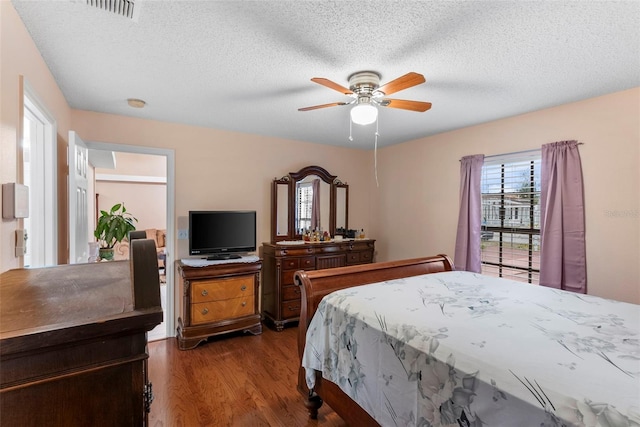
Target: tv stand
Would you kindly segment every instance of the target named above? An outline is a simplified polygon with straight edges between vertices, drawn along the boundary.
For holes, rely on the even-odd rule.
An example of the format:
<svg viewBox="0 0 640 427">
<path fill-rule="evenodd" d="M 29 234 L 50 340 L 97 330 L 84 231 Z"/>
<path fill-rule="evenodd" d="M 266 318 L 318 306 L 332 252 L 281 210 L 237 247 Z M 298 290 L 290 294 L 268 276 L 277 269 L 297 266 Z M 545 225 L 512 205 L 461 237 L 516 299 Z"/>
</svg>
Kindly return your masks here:
<svg viewBox="0 0 640 427">
<path fill-rule="evenodd" d="M 210 261 L 215 260 L 221 260 L 238 259 L 242 259 L 241 255 L 237 254 L 231 254 L 228 253 L 224 254 L 216 254 L 208 256 L 205 259 Z"/>
<path fill-rule="evenodd" d="M 233 332 L 244 331 L 255 335 L 262 334 L 261 316 L 259 309 L 259 282 L 262 263 L 258 259 L 254 262 L 231 262 L 199 267 L 186 266 L 181 260 L 178 264 L 178 271 L 180 275 L 179 292 L 183 297 L 178 320 L 177 333 L 178 349 L 183 350 L 192 349 L 210 337 Z"/>
</svg>

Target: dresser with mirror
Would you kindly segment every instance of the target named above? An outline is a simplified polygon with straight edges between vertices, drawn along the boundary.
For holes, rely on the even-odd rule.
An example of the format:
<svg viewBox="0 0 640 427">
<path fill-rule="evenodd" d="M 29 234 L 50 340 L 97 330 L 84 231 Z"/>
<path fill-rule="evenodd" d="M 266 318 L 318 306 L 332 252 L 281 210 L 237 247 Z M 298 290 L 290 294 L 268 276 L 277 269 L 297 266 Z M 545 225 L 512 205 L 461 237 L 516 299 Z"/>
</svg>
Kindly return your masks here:
<svg viewBox="0 0 640 427">
<path fill-rule="evenodd" d="M 280 331 L 288 324 L 298 322 L 300 313 L 301 301 L 300 289 L 293 283 L 293 273 L 298 270 L 312 270 L 338 267 L 374 262 L 375 240 L 364 238 L 347 238 L 348 220 L 349 185 L 319 166 L 309 166 L 275 179 L 272 184 L 271 235 L 271 242 L 261 244 L 260 254 L 263 261 L 262 280 L 262 314 L 266 324 Z M 305 241 L 306 232 L 315 230 L 319 236 L 327 232 L 329 238 L 321 241 Z"/>
</svg>

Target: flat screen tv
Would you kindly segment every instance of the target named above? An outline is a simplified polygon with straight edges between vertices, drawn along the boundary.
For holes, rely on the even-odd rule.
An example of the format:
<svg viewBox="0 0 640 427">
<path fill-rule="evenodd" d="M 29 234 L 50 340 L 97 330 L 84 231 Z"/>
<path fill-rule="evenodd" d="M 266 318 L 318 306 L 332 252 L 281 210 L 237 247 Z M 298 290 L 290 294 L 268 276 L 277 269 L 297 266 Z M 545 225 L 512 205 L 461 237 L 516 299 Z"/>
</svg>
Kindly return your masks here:
<svg viewBox="0 0 640 427">
<path fill-rule="evenodd" d="M 256 211 L 189 211 L 189 255 L 207 255 L 207 259 L 213 260 L 218 259 L 229 259 L 240 258 L 242 254 L 256 250 Z"/>
</svg>

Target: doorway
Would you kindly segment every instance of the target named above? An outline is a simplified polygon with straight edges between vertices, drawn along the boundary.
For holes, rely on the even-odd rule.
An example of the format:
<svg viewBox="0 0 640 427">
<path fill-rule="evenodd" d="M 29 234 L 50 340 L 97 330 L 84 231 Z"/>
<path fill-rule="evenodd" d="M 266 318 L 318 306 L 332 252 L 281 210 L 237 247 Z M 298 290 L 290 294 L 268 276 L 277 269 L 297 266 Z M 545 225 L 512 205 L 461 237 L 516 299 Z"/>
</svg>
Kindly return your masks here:
<svg viewBox="0 0 640 427">
<path fill-rule="evenodd" d="M 29 187 L 29 216 L 23 220 L 23 226 L 27 238 L 26 243 L 26 251 L 23 261 L 23 267 L 40 267 L 57 264 L 57 191 L 56 184 L 57 180 L 56 145 L 56 123 L 49 111 L 38 98 L 26 80 L 22 78 L 23 92 L 23 108 L 22 139 L 20 147 L 22 162 L 22 174 L 23 184 Z"/>
<path fill-rule="evenodd" d="M 155 240 L 157 245 L 164 243 L 164 259 L 159 261 L 164 267 L 161 273 L 164 280 L 161 284 L 161 293 L 164 322 L 148 333 L 149 341 L 175 336 L 174 307 L 174 238 L 174 176 L 174 150 L 86 141 L 90 160 L 93 154 L 107 153 L 127 165 L 110 174 L 99 168 L 95 172 L 95 188 L 91 192 L 98 195 L 93 201 L 93 211 L 90 222 L 95 224 L 96 216 L 100 209 L 109 210 L 113 204 L 124 202 L 128 211 L 138 218 L 137 230 L 146 230 L 148 235 L 160 236 L 155 232 L 165 230 L 166 241 Z M 149 172 L 146 168 L 160 157 L 164 161 L 164 172 Z M 122 195 L 118 193 L 118 188 L 126 187 L 139 197 L 122 201 Z M 165 201 L 160 208 L 157 204 L 148 211 L 146 205 L 152 205 L 153 198 Z M 163 212 L 154 212 L 154 209 L 163 209 Z M 158 194 L 159 189 L 165 194 Z M 150 198 L 145 203 L 145 197 Z"/>
<path fill-rule="evenodd" d="M 30 217 L 21 220 L 20 228 L 24 228 L 27 236 L 27 253 L 22 262 L 24 267 L 42 267 L 64 263 L 64 245 L 59 249 L 59 239 L 65 240 L 68 236 L 59 236 L 58 227 L 58 189 L 57 122 L 24 77 L 20 75 L 20 83 L 22 87 L 23 113 L 21 142 L 19 146 L 19 173 L 22 177 L 22 183 L 30 187 Z M 166 226 L 165 283 L 166 297 L 163 301 L 164 327 L 163 336 L 169 337 L 175 336 L 174 279 L 174 253 L 175 219 L 174 209 L 175 177 L 175 150 L 97 142 L 87 142 L 87 148 L 115 152 L 138 153 L 166 157 Z M 88 229 L 93 230 L 95 224 L 91 222 Z M 95 217 L 90 211 L 89 216 L 95 222 Z"/>
</svg>

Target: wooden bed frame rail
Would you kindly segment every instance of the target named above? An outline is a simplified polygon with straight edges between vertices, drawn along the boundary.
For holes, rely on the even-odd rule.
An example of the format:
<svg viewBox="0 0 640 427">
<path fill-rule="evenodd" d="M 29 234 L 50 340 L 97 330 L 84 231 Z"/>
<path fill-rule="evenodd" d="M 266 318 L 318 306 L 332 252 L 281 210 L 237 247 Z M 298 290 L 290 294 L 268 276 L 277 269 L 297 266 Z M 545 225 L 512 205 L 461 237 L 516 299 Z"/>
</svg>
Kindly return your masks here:
<svg viewBox="0 0 640 427">
<path fill-rule="evenodd" d="M 298 389 L 306 399 L 305 404 L 308 408 L 311 419 L 316 419 L 318 410 L 324 401 L 350 425 L 377 425 L 374 419 L 354 402 L 334 384 L 328 381 L 322 381 L 322 372 L 316 372 L 316 385 L 313 391 L 307 388 L 305 377 L 305 371 L 301 364 L 306 338 L 307 328 L 322 298 L 332 292 L 346 288 L 401 278 L 453 270 L 453 261 L 446 255 L 440 255 L 435 256 L 346 267 L 309 271 L 298 270 L 294 275 L 294 283 L 301 287 L 302 304 L 298 329 L 298 348 L 299 358 Z"/>
</svg>

